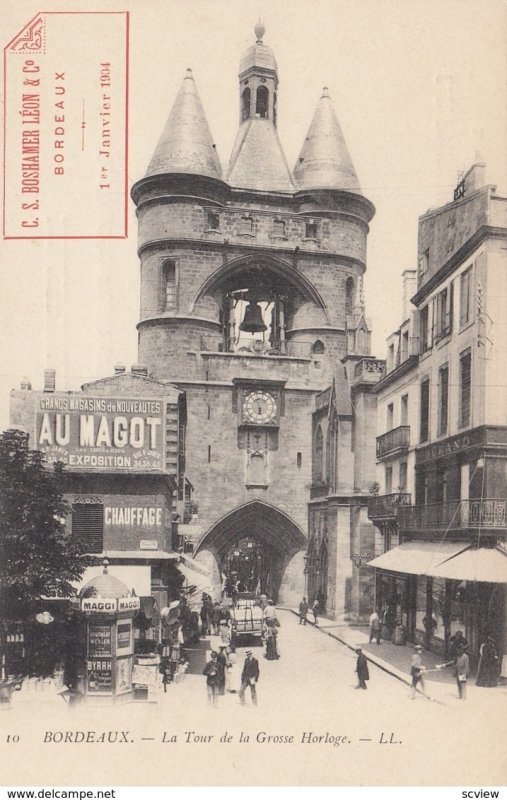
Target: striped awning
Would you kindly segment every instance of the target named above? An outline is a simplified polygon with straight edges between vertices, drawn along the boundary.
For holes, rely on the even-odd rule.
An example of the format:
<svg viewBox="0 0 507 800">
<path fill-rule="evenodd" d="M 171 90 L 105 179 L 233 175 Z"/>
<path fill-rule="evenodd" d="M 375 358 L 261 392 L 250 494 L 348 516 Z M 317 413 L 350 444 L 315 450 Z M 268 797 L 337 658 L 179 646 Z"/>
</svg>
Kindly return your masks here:
<svg viewBox="0 0 507 800">
<path fill-rule="evenodd" d="M 507 555 L 496 548 L 469 548 L 443 563 L 428 570 L 426 574 L 436 577 L 462 581 L 496 583 L 507 583 Z"/>
<path fill-rule="evenodd" d="M 468 543 L 458 542 L 418 542 L 407 542 L 395 547 L 369 562 L 367 566 L 383 570 L 417 575 L 436 574 L 430 571 L 449 559 L 451 559 L 469 547 Z"/>
</svg>

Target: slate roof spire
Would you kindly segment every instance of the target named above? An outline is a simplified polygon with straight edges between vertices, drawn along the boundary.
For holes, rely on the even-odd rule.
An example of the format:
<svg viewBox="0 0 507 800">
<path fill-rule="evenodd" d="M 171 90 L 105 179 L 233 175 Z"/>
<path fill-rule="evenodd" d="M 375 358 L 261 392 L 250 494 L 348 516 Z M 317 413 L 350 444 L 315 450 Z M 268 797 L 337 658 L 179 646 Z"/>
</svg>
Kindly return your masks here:
<svg viewBox="0 0 507 800">
<path fill-rule="evenodd" d="M 187 69 L 186 74 L 147 170 L 145 177 L 173 173 L 187 173 L 210 177 L 220 180 L 222 176 L 222 170 L 203 107 L 199 97 L 191 70 Z"/>
<path fill-rule="evenodd" d="M 361 194 L 359 181 L 346 144 L 344 136 L 333 107 L 328 88 L 324 87 L 321 97 L 319 101 L 293 173 L 294 179 L 299 189 L 332 189 L 345 191 Z"/>
</svg>

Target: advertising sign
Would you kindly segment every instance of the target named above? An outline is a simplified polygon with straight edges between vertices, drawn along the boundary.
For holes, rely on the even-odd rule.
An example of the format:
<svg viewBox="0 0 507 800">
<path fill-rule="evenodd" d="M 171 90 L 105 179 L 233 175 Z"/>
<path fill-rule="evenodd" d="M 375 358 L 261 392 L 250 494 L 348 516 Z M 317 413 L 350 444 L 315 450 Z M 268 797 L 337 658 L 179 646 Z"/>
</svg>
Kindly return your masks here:
<svg viewBox="0 0 507 800">
<path fill-rule="evenodd" d="M 111 646 L 112 642 L 111 635 L 111 625 L 93 624 L 90 623 L 88 630 L 88 656 L 96 656 L 111 655 Z"/>
<path fill-rule="evenodd" d="M 131 655 L 130 657 L 118 659 L 115 664 L 115 685 L 117 694 L 122 694 L 131 691 L 132 687 L 133 657 Z"/>
<path fill-rule="evenodd" d="M 165 467 L 165 426 L 164 403 L 160 399 L 93 397 L 79 394 L 49 393 L 35 397 L 35 447 L 45 453 L 49 462 L 62 461 L 68 469 L 79 471 L 96 470 L 112 472 L 142 472 L 163 471 Z"/>
<path fill-rule="evenodd" d="M 117 649 L 129 649 L 131 646 L 131 626 L 130 621 L 126 623 L 118 623 L 117 632 Z"/>
<path fill-rule="evenodd" d="M 110 693 L 112 690 L 112 660 L 109 658 L 89 658 L 87 662 L 88 693 Z"/>
</svg>

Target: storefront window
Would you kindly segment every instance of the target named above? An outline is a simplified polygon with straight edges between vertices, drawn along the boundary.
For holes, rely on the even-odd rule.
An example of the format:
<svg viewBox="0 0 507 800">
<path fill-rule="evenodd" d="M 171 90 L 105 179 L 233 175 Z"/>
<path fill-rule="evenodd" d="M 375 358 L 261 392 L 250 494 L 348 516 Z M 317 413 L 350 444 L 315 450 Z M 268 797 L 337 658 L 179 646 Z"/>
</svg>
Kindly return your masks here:
<svg viewBox="0 0 507 800">
<path fill-rule="evenodd" d="M 466 582 L 448 581 L 450 592 L 450 636 L 454 635 L 459 629 L 465 634 L 465 629 L 466 619 L 465 615 L 466 607 Z"/>
<path fill-rule="evenodd" d="M 446 606 L 445 601 L 445 579 L 433 579 L 432 586 L 432 613 L 433 623 L 436 621 L 436 625 L 433 624 L 433 636 L 442 640 L 445 640 L 445 610 Z"/>
<path fill-rule="evenodd" d="M 416 618 L 415 622 L 416 630 L 425 633 L 426 631 L 425 626 L 423 621 L 426 615 L 427 595 L 427 579 L 422 576 L 418 576 L 417 581 L 416 606 Z"/>
</svg>

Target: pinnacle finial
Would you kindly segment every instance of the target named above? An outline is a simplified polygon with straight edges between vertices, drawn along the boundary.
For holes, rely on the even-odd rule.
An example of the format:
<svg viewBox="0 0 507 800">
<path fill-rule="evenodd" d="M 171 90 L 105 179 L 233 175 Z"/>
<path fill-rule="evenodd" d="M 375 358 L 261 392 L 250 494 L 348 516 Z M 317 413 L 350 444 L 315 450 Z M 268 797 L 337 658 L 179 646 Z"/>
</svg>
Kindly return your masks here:
<svg viewBox="0 0 507 800">
<path fill-rule="evenodd" d="M 186 69 L 185 79 L 193 79 L 193 75 L 191 67 Z"/>
<path fill-rule="evenodd" d="M 261 22 L 260 18 L 258 22 L 255 26 L 254 30 L 256 38 L 256 43 L 258 44 L 262 44 L 262 40 L 265 33 L 265 25 Z"/>
<path fill-rule="evenodd" d="M 330 96 L 329 89 L 326 85 L 322 90 L 322 94 L 321 97 L 324 98 L 329 98 Z"/>
</svg>

